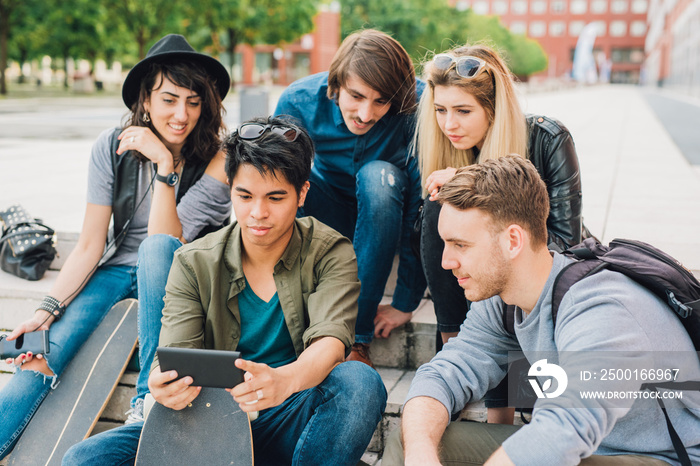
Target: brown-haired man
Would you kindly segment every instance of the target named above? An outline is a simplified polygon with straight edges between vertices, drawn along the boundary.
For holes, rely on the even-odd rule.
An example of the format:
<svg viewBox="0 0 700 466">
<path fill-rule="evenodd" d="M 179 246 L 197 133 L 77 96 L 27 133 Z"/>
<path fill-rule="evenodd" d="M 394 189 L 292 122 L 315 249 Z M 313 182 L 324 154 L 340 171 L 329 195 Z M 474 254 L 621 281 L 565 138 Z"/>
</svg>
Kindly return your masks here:
<svg viewBox="0 0 700 466">
<path fill-rule="evenodd" d="M 417 81 L 410 57 L 399 43 L 388 35 L 376 30 L 363 30 L 347 37 L 335 55 L 329 71 L 304 78 L 290 85 L 280 97 L 275 115 L 292 115 L 308 130 L 316 147 L 315 160 L 310 179 L 311 187 L 304 207 L 298 214 L 315 217 L 352 240 L 357 257 L 361 290 L 355 340 L 349 359 L 362 361 L 370 365 L 369 348 L 373 336 L 387 337 L 392 329 L 410 320 L 411 313 L 418 305 L 425 289 L 425 281 L 418 258 L 412 253 L 409 238 L 421 201 L 420 176 L 415 158 L 409 154 L 409 145 L 414 131 L 414 110 L 425 83 Z M 391 305 L 379 305 L 399 243 L 401 247 L 397 284 Z"/>
<path fill-rule="evenodd" d="M 630 375 L 669 364 L 665 369 L 682 366 L 683 380 L 694 380 L 700 373 L 698 360 L 688 333 L 666 304 L 650 291 L 620 273 L 604 270 L 579 280 L 564 295 L 557 314 L 556 327 L 552 319 L 552 290 L 557 274 L 573 260 L 547 250 L 546 219 L 550 208 L 546 188 L 533 165 L 519 156 L 509 156 L 460 169 L 438 194 L 442 207 L 437 228 L 445 243 L 442 266 L 454 273 L 467 298 L 474 303 L 457 336 L 449 340 L 440 353 L 416 372 L 404 408 L 401 426 L 405 464 L 398 435 L 389 443 L 383 459 L 383 465 L 489 464 L 494 465 L 654 465 L 679 464 L 661 410 L 653 396 L 639 396 L 643 378 Z M 486 391 L 498 384 L 505 374 L 510 352 L 523 352 L 528 362 L 528 380 L 537 396 L 531 422 L 522 427 L 507 425 L 449 421 L 470 401 L 481 399 Z M 664 399 L 669 416 L 694 465 L 700 461 L 700 404 L 692 392 L 682 392 L 682 399 Z M 504 302 L 517 306 L 514 336 L 504 328 L 503 314 Z M 604 373 L 614 369 L 629 370 L 630 376 L 612 381 Z M 603 397 L 585 397 L 595 392 Z"/>
</svg>

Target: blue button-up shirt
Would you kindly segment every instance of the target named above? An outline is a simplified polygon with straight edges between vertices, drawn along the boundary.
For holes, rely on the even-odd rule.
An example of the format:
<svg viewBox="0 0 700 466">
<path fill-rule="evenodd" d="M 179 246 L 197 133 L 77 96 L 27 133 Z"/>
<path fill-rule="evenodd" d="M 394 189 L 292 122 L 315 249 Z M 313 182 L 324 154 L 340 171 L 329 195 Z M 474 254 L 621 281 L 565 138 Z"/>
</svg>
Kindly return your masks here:
<svg viewBox="0 0 700 466">
<path fill-rule="evenodd" d="M 366 133 L 358 136 L 349 131 L 345 124 L 342 114 L 336 102 L 327 97 L 328 73 L 324 72 L 303 78 L 291 84 L 283 93 L 278 102 L 274 115 L 289 115 L 299 120 L 309 133 L 315 145 L 316 152 L 312 171 L 326 183 L 336 189 L 345 197 L 355 198 L 356 174 L 365 163 L 377 160 L 386 161 L 405 171 L 410 184 L 403 218 L 399 269 L 397 284 L 392 304 L 395 308 L 405 312 L 413 311 L 418 305 L 425 289 L 425 281 L 419 259 L 413 254 L 410 245 L 410 234 L 422 202 L 420 176 L 417 161 L 410 148 L 415 126 L 415 115 L 396 114 L 391 110 Z M 426 85 L 422 81 L 417 80 L 418 98 Z"/>
</svg>

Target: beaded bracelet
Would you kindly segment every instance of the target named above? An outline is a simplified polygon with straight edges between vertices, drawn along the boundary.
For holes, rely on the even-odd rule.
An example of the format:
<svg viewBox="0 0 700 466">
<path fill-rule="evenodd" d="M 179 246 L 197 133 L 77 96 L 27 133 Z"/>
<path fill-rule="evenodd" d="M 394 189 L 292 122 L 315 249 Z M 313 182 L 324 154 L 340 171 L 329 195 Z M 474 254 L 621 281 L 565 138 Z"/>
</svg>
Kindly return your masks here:
<svg viewBox="0 0 700 466">
<path fill-rule="evenodd" d="M 42 302 L 37 310 L 43 310 L 54 316 L 56 321 L 62 317 L 66 310 L 66 306 L 61 304 L 57 299 L 50 296 L 45 296 Z"/>
</svg>

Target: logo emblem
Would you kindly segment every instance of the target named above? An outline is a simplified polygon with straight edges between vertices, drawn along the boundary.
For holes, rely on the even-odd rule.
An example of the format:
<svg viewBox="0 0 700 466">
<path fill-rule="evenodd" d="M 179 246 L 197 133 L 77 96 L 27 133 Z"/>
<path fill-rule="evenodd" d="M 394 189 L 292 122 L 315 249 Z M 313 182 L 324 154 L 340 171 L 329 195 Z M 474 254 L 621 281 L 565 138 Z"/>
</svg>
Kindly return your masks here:
<svg viewBox="0 0 700 466">
<path fill-rule="evenodd" d="M 568 384 L 568 378 L 566 373 L 559 365 L 547 363 L 547 359 L 542 359 L 533 363 L 528 372 L 528 379 L 538 398 L 555 398 L 561 395 L 565 390 Z M 547 392 L 552 386 L 553 378 L 557 382 L 556 389 L 552 392 Z M 539 385 L 538 378 L 549 377 L 543 382 L 542 386 Z"/>
</svg>

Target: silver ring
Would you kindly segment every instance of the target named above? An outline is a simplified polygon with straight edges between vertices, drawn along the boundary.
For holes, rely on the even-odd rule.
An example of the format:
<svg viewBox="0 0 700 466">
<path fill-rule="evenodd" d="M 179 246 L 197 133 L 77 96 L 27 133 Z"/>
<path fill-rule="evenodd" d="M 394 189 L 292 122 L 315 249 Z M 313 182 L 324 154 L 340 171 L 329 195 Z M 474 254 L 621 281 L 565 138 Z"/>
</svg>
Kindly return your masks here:
<svg viewBox="0 0 700 466">
<path fill-rule="evenodd" d="M 248 401 L 244 403 L 247 405 L 252 405 L 258 403 L 259 400 L 251 400 L 253 401 Z"/>
<path fill-rule="evenodd" d="M 130 138 L 130 142 L 133 143 L 134 143 L 135 139 L 135 136 L 133 136 Z"/>
<path fill-rule="evenodd" d="M 261 389 L 257 389 L 259 390 L 256 390 L 256 393 L 258 397 L 258 401 L 259 400 L 263 399 L 263 393 Z"/>
</svg>

